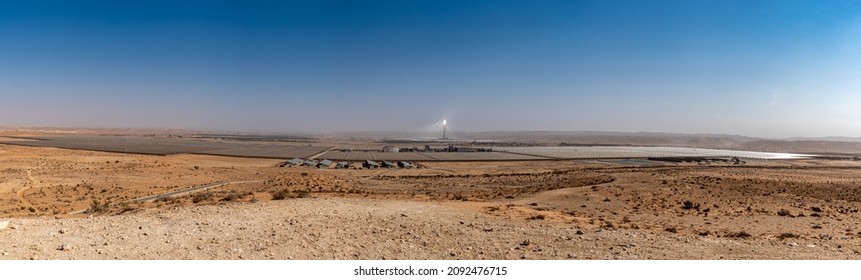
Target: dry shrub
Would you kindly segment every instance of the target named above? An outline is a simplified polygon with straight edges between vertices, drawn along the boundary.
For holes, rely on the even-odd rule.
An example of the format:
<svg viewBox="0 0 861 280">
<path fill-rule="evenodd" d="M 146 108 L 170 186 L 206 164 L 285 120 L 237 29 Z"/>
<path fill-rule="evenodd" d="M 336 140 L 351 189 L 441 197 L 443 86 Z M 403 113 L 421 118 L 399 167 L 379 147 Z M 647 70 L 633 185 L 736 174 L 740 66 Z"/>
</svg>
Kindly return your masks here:
<svg viewBox="0 0 861 280">
<path fill-rule="evenodd" d="M 306 190 L 300 190 L 295 193 L 296 194 L 296 198 L 304 198 L 309 196 L 310 192 Z"/>
<path fill-rule="evenodd" d="M 273 201 L 274 200 L 283 200 L 287 198 L 290 194 L 290 191 L 286 189 L 281 189 L 283 190 L 276 191 L 272 193 L 271 193 Z"/>
<path fill-rule="evenodd" d="M 528 216 L 527 220 L 543 220 L 547 217 L 545 215 L 541 214 L 538 215 L 529 217 Z"/>
<path fill-rule="evenodd" d="M 233 201 L 237 201 L 245 197 L 245 195 L 243 194 L 238 193 L 234 192 L 232 192 L 220 200 L 225 201 L 229 201 L 227 202 Z"/>
<path fill-rule="evenodd" d="M 199 192 L 201 193 L 197 193 L 192 196 L 192 202 L 196 204 L 202 202 L 207 201 L 213 198 L 213 194 L 210 192 Z"/>
<path fill-rule="evenodd" d="M 799 236 L 799 235 L 791 233 L 783 233 L 779 235 L 780 240 L 781 239 L 794 238 L 798 238 Z"/>
<path fill-rule="evenodd" d="M 752 235 L 744 231 L 740 231 L 740 232 L 727 233 L 729 234 L 725 235 L 726 237 L 735 238 L 747 238 L 752 236 Z"/>
<path fill-rule="evenodd" d="M 93 198 L 90 204 L 90 208 L 84 212 L 87 213 L 101 213 L 108 212 L 110 209 L 110 202 L 106 200 L 106 201 L 102 202 L 97 199 Z"/>
<path fill-rule="evenodd" d="M 281 200 L 289 198 L 303 198 L 307 197 L 310 193 L 309 191 L 305 190 L 298 190 L 294 192 L 291 192 L 291 191 L 287 189 L 283 189 L 283 190 L 276 191 L 272 193 L 271 193 L 273 201 L 274 200 Z"/>
<path fill-rule="evenodd" d="M 698 209 L 702 206 L 698 203 L 696 203 L 696 204 L 690 201 L 684 201 L 683 204 L 682 208 L 686 210 L 695 209 L 700 210 Z"/>
</svg>

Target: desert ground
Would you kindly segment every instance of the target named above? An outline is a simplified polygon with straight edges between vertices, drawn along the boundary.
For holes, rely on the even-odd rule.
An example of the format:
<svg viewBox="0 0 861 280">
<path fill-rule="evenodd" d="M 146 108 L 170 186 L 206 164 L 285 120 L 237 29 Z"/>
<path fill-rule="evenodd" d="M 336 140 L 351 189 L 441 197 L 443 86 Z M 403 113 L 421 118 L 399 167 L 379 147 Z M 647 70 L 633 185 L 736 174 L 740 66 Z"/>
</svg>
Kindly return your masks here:
<svg viewBox="0 0 861 280">
<path fill-rule="evenodd" d="M 730 162 L 635 162 L 606 160 L 515 161 L 495 162 L 427 162 L 417 169 L 323 169 L 300 167 L 276 167 L 281 160 L 194 155 L 154 156 L 6 145 L 0 145 L 0 259 L 861 259 L 861 161 L 819 159 Z M 211 188 L 185 192 L 180 191 L 219 182 Z M 162 194 L 144 202 L 134 199 Z"/>
</svg>

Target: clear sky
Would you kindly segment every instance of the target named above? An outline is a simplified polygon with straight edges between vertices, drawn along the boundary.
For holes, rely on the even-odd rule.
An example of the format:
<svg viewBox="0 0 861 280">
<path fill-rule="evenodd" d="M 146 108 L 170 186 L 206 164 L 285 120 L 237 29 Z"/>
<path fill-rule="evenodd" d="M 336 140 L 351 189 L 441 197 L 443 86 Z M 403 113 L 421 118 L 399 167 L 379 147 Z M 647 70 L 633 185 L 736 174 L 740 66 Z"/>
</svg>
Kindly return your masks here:
<svg viewBox="0 0 861 280">
<path fill-rule="evenodd" d="M 861 136 L 861 2 L 812 0 L 614 1 L 469 1 L 415 0 L 371 1 L 0 1 L 0 125 L 22 126 L 125 127 L 206 129 L 253 132 L 418 130 L 447 117 L 451 128 L 461 131 L 515 130 L 579 130 L 649 132 L 722 133 L 767 137 Z"/>
</svg>

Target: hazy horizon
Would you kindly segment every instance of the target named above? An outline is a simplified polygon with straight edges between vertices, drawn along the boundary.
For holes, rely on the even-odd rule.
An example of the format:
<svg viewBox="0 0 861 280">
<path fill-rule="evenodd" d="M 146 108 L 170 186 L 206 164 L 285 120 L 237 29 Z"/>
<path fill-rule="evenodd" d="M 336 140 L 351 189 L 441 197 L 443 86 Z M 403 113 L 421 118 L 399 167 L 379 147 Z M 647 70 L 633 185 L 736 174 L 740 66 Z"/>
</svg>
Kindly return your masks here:
<svg viewBox="0 0 861 280">
<path fill-rule="evenodd" d="M 437 138 L 441 137 L 441 129 L 436 128 L 432 130 L 424 129 L 402 130 L 352 130 L 330 131 L 271 131 L 204 129 L 171 128 L 163 127 L 91 127 L 69 126 L 20 126 L 0 125 L 0 130 L 37 131 L 50 132 L 92 131 L 97 134 L 107 132 L 113 132 L 127 130 L 133 134 L 149 131 L 156 133 L 175 133 L 245 135 L 293 136 L 324 137 L 351 137 L 362 136 L 396 140 L 429 137 Z M 648 137 L 665 135 L 670 136 L 674 135 L 696 137 L 737 137 L 753 139 L 793 141 L 804 140 L 846 141 L 851 142 L 861 141 L 861 137 L 837 136 L 802 137 L 761 137 L 737 134 L 665 132 L 655 131 L 595 131 L 573 130 L 486 130 L 482 131 L 449 131 L 448 137 L 454 140 L 486 140 L 490 141 L 503 140 L 511 140 L 504 137 L 500 138 L 484 139 L 471 138 L 478 134 L 499 134 L 511 136 L 517 136 L 524 133 L 548 136 L 572 137 L 587 136 L 644 136 Z"/>
<path fill-rule="evenodd" d="M 259 132 L 424 131 L 445 118 L 453 131 L 601 131 L 735 135 L 769 138 L 812 137 L 861 137 L 861 3 L 855 1 L 774 1 L 225 1 L 148 1 L 136 3 L 109 1 L 0 2 L 0 103 L 0 126 L 49 127 L 142 128 Z"/>
</svg>

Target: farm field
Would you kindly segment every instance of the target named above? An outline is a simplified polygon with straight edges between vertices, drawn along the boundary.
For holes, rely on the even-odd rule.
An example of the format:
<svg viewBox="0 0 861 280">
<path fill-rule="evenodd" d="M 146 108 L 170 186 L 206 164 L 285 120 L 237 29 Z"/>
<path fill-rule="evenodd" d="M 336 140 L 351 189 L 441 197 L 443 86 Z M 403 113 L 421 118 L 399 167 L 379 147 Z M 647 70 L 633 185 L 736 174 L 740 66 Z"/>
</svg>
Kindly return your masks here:
<svg viewBox="0 0 861 280">
<path fill-rule="evenodd" d="M 161 155 L 165 155 L 198 152 L 207 150 L 222 149 L 230 147 L 229 144 L 213 142 L 195 141 L 172 138 L 161 138 L 134 136 L 40 136 L 14 141 L 2 141 L 0 143 L 5 144 L 41 147 L 50 147 L 70 149 L 142 154 Z"/>
<path fill-rule="evenodd" d="M 332 148 L 331 146 L 315 146 L 291 144 L 259 144 L 248 141 L 238 142 L 225 142 L 198 140 L 185 138 L 146 137 L 142 136 L 39 136 L 17 140 L 10 138 L 4 141 L 0 141 L 1 144 L 17 145 L 39 147 L 50 147 L 70 149 L 153 155 L 198 154 L 264 158 L 278 158 L 309 157 L 326 151 Z"/>
<path fill-rule="evenodd" d="M 292 146 L 269 144 L 271 145 L 261 144 L 249 144 L 225 149 L 209 150 L 192 153 L 208 155 L 229 156 L 260 158 L 275 158 L 279 159 L 300 158 L 308 158 L 325 152 L 332 148 L 332 146 Z"/>
</svg>

